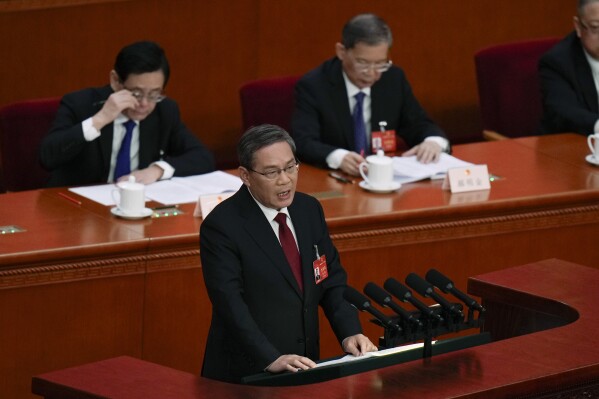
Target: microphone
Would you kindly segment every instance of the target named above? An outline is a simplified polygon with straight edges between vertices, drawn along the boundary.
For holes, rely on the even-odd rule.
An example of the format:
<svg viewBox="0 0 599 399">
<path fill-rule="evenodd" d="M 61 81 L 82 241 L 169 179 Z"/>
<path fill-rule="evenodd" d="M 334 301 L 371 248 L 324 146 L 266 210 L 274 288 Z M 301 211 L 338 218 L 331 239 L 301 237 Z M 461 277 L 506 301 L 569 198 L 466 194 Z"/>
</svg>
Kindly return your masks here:
<svg viewBox="0 0 599 399">
<path fill-rule="evenodd" d="M 406 284 L 412 288 L 421 295 L 425 297 L 429 297 L 433 299 L 442 306 L 442 307 L 450 312 L 461 315 L 464 315 L 459 308 L 455 304 L 451 303 L 444 298 L 435 291 L 433 285 L 423 279 L 415 273 L 410 273 L 405 280 Z"/>
<path fill-rule="evenodd" d="M 352 287 L 347 287 L 343 295 L 344 299 L 346 300 L 353 306 L 360 311 L 366 311 L 374 316 L 378 320 L 382 323 L 384 327 L 389 328 L 395 329 L 401 331 L 401 327 L 397 324 L 393 322 L 393 320 L 381 312 L 377 309 L 371 306 L 370 301 L 363 295 Z"/>
<path fill-rule="evenodd" d="M 437 314 L 430 308 L 425 304 L 413 296 L 411 291 L 397 280 L 393 278 L 389 278 L 385 281 L 384 286 L 385 290 L 386 290 L 403 302 L 410 302 L 414 306 L 421 311 L 422 314 L 430 318 L 435 318 L 439 321 L 443 321 L 443 318 Z"/>
<path fill-rule="evenodd" d="M 364 289 L 364 293 L 370 297 L 381 306 L 391 308 L 394 312 L 400 316 L 405 320 L 415 323 L 421 326 L 422 322 L 411 313 L 407 311 L 403 308 L 394 302 L 389 294 L 384 290 L 377 285 L 371 282 L 370 282 L 365 285 Z"/>
<path fill-rule="evenodd" d="M 425 279 L 445 293 L 450 293 L 466 304 L 470 309 L 474 309 L 480 311 L 485 311 L 484 307 L 482 306 L 475 300 L 455 287 L 453 282 L 447 277 L 437 270 L 433 268 L 425 274 Z"/>
</svg>

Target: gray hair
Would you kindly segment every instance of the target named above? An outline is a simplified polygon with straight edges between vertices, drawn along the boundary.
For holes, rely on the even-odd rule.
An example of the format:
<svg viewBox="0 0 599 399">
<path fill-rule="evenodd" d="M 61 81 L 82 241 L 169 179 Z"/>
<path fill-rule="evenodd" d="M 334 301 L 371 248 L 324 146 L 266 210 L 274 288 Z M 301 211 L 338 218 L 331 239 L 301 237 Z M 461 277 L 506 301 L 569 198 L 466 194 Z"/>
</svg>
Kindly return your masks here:
<svg viewBox="0 0 599 399">
<path fill-rule="evenodd" d="M 392 37 L 391 30 L 383 19 L 374 14 L 361 14 L 354 17 L 345 24 L 342 31 L 342 44 L 347 49 L 353 48 L 357 43 L 362 42 L 368 45 L 377 45 L 381 43 L 387 43 L 390 47 L 392 44 Z"/>
<path fill-rule="evenodd" d="M 252 127 L 243 134 L 237 145 L 237 153 L 240 166 L 247 168 L 252 170 L 254 162 L 254 154 L 259 150 L 263 148 L 279 142 L 284 142 L 288 143 L 293 153 L 296 158 L 296 147 L 294 142 L 289 133 L 279 126 L 267 124 Z"/>
<path fill-rule="evenodd" d="M 585 14 L 583 12 L 584 7 L 592 3 L 599 1 L 599 0 L 578 0 L 578 11 L 579 15 Z"/>
</svg>

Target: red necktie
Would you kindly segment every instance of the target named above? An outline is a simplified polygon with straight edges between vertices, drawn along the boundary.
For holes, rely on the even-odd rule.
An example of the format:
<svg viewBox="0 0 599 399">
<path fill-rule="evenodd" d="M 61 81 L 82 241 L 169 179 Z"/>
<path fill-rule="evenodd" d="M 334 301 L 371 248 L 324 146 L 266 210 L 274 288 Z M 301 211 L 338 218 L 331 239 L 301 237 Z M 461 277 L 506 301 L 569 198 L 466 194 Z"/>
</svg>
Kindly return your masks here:
<svg viewBox="0 0 599 399">
<path fill-rule="evenodd" d="M 293 235 L 286 222 L 287 216 L 285 213 L 278 213 L 275 219 L 279 225 L 279 239 L 284 252 L 293 273 L 296 279 L 300 289 L 300 291 L 303 291 L 303 281 L 301 269 L 301 258 Z"/>
</svg>

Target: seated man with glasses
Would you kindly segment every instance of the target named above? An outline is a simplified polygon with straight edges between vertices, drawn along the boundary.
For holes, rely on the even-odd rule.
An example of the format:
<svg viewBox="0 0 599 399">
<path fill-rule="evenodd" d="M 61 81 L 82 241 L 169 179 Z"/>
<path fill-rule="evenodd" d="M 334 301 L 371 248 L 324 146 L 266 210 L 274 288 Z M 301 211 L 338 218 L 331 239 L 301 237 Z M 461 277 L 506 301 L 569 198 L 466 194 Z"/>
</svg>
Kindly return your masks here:
<svg viewBox="0 0 599 399">
<path fill-rule="evenodd" d="M 169 65 L 163 49 L 154 42 L 137 42 L 123 48 L 116 57 L 114 69 L 110 71 L 110 85 L 98 88 L 90 88 L 65 95 L 62 99 L 53 126 L 40 145 L 41 164 L 52 173 L 47 186 L 68 186 L 114 182 L 127 179 L 131 174 L 139 182 L 147 184 L 174 176 L 187 176 L 214 171 L 214 157 L 195 136 L 182 123 L 177 103 L 163 95 L 163 91 L 169 79 Z"/>
<path fill-rule="evenodd" d="M 573 18 L 575 31 L 568 35 L 542 56 L 539 62 L 539 71 L 542 91 L 543 107 L 542 130 L 546 133 L 573 132 L 586 135 L 599 132 L 599 0 L 578 0 L 578 15 Z"/>
<path fill-rule="evenodd" d="M 410 148 L 404 155 L 416 155 L 421 162 L 425 163 L 437 161 L 442 151 L 449 151 L 449 143 L 443 132 L 427 115 L 416 99 L 402 69 L 393 65 L 387 56 L 392 43 L 391 31 L 382 19 L 372 14 L 361 14 L 348 21 L 342 30 L 342 42 L 336 44 L 336 56 L 302 77 L 295 87 L 295 108 L 292 120 L 292 134 L 295 140 L 300 160 L 323 167 L 341 170 L 351 175 L 359 175 L 358 167 L 366 155 L 380 149 L 391 151 L 398 146 L 397 139 L 401 137 Z"/>
</svg>

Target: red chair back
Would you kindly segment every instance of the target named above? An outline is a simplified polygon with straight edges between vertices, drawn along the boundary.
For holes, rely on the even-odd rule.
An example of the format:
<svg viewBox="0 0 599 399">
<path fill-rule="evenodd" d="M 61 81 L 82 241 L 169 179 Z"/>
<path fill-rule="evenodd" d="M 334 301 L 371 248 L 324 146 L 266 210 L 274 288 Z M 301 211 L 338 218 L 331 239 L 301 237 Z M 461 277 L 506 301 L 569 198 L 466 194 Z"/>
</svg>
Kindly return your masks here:
<svg viewBox="0 0 599 399">
<path fill-rule="evenodd" d="M 45 186 L 50 174 L 41 166 L 39 158 L 39 146 L 42 139 L 48 132 L 55 117 L 61 98 L 48 98 L 24 101 L 7 105 L 0 109 L 0 186 L 7 191 L 20 191 L 41 188 Z"/>
<path fill-rule="evenodd" d="M 251 127 L 266 123 L 277 125 L 290 132 L 291 119 L 294 106 L 294 87 L 300 76 L 291 76 L 287 77 L 271 78 L 252 81 L 244 84 L 240 89 L 240 95 L 242 114 L 243 132 Z"/>
<path fill-rule="evenodd" d="M 541 92 L 537 66 L 540 57 L 561 39 L 555 38 L 546 38 L 498 45 L 479 50 L 474 56 L 483 126 L 484 130 L 497 132 L 505 136 L 512 137 L 528 136 L 538 134 L 542 112 Z"/>
</svg>

